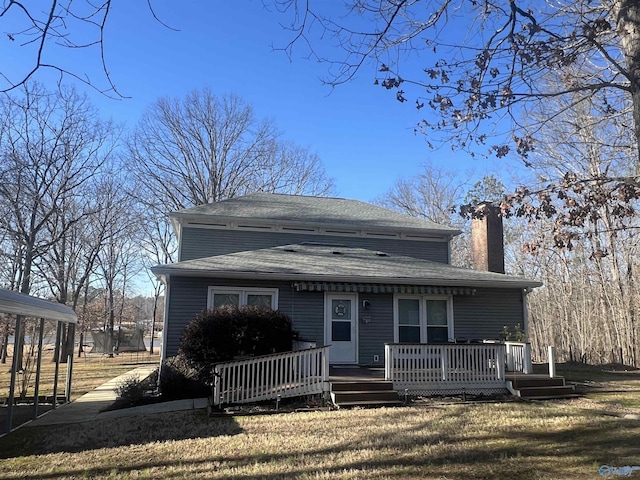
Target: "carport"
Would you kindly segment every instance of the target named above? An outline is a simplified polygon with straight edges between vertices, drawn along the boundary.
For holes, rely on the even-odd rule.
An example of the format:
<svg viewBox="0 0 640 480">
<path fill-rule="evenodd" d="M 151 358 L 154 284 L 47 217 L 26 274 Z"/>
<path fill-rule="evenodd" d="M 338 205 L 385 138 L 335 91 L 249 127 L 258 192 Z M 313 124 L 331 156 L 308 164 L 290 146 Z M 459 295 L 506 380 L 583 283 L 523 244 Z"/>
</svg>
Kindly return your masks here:
<svg viewBox="0 0 640 480">
<path fill-rule="evenodd" d="M 0 312 L 15 316 L 15 327 L 13 353 L 8 400 L 7 423 L 6 432 L 10 432 L 12 428 L 16 383 L 19 368 L 18 361 L 18 344 L 21 333 L 23 318 L 27 317 L 40 320 L 36 369 L 34 384 L 34 395 L 33 418 L 38 418 L 38 410 L 40 378 L 42 359 L 44 324 L 45 320 L 56 321 L 56 345 L 59 346 L 64 324 L 77 324 L 77 317 L 74 311 L 65 305 L 4 289 L 0 289 Z M 67 367 L 65 389 L 65 401 L 70 401 L 73 355 L 69 354 L 67 358 Z M 55 369 L 53 401 L 53 408 L 56 408 L 57 398 L 57 388 L 60 363 L 60 356 L 56 354 L 55 363 Z M 73 334 L 73 329 L 70 329 L 70 334 Z"/>
</svg>

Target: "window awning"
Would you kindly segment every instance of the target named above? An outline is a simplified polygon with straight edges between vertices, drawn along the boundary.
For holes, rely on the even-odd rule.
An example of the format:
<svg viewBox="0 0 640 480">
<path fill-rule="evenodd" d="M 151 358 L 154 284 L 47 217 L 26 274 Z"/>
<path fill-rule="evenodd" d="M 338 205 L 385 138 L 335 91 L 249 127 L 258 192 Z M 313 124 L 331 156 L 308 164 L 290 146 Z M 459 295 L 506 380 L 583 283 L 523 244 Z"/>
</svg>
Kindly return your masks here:
<svg viewBox="0 0 640 480">
<path fill-rule="evenodd" d="M 323 282 L 294 282 L 293 284 L 295 291 L 308 291 L 347 292 L 370 293 L 389 293 L 412 294 L 443 295 L 474 295 L 476 290 L 468 287 L 447 287 L 412 285 L 384 284 L 354 283 Z"/>
</svg>

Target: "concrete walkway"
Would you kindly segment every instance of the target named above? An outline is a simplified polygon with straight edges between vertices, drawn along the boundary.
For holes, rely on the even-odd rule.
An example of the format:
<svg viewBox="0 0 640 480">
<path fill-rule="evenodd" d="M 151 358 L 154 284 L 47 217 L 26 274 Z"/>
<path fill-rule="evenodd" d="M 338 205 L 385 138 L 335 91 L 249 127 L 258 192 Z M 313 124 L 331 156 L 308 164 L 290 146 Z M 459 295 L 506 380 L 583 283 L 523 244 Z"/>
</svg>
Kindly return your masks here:
<svg viewBox="0 0 640 480">
<path fill-rule="evenodd" d="M 116 388 L 124 379 L 136 375 L 140 380 L 148 377 L 157 367 L 153 365 L 139 367 L 112 379 L 72 402 L 61 406 L 48 412 L 41 417 L 29 423 L 29 427 L 36 426 L 78 423 L 113 418 L 135 415 L 157 413 L 204 408 L 207 408 L 207 399 L 194 399 L 160 403 L 104 412 L 100 412 L 114 403 L 117 399 Z"/>
</svg>

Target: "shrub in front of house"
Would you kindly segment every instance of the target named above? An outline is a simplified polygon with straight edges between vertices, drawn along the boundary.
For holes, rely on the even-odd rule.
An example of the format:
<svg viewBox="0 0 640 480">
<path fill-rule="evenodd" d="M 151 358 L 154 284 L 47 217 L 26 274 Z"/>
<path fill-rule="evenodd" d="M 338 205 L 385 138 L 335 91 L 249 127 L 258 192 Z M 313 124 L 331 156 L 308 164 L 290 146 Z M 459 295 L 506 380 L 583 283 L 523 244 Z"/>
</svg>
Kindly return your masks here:
<svg viewBox="0 0 640 480">
<path fill-rule="evenodd" d="M 159 384 L 159 388 L 164 400 L 171 400 L 197 398 L 205 397 L 210 394 L 210 387 L 204 382 L 199 379 L 199 372 L 191 366 L 189 362 L 181 352 L 175 356 L 167 359 L 162 363 Z"/>
<path fill-rule="evenodd" d="M 181 338 L 180 352 L 197 372 L 199 380 L 210 381 L 213 364 L 240 358 L 263 355 L 291 350 L 295 332 L 293 331 L 290 318 L 283 313 L 266 307 L 252 306 L 235 307 L 225 306 L 200 313 L 185 329 Z"/>
</svg>

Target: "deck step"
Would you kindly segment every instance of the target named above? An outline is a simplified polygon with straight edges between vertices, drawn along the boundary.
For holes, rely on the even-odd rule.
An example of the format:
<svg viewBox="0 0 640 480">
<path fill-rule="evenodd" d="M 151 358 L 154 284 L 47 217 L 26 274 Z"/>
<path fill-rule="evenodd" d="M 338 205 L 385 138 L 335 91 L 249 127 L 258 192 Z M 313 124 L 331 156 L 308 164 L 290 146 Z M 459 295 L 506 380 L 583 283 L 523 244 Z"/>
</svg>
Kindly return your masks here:
<svg viewBox="0 0 640 480">
<path fill-rule="evenodd" d="M 400 400 L 395 400 L 393 401 L 369 401 L 347 402 L 341 402 L 338 406 L 342 408 L 349 407 L 392 407 L 405 406 L 405 403 Z"/>
<path fill-rule="evenodd" d="M 363 381 L 355 381 L 351 382 L 335 382 L 330 385 L 333 392 L 356 391 L 393 391 L 393 383 L 386 381 L 371 382 Z"/>
<path fill-rule="evenodd" d="M 574 385 L 566 385 L 564 377 L 556 377 L 552 378 L 539 376 L 520 376 L 510 379 L 508 382 L 510 386 L 509 390 L 518 397 L 526 399 L 548 399 L 571 398 L 576 396 Z"/>
<path fill-rule="evenodd" d="M 391 382 L 379 381 L 355 381 L 351 382 L 331 382 L 331 396 L 334 403 L 340 407 L 363 406 L 399 406 L 404 404 L 400 399 Z"/>
<path fill-rule="evenodd" d="M 553 386 L 565 386 L 565 380 L 563 377 L 545 378 L 541 378 L 539 377 L 535 378 L 517 377 L 512 380 L 512 384 L 516 389 L 532 387 Z"/>
<path fill-rule="evenodd" d="M 519 390 L 521 398 L 538 398 L 542 397 L 549 398 L 559 398 L 568 395 L 575 395 L 575 388 L 572 386 L 566 385 L 564 386 L 533 387 L 520 388 Z"/>
</svg>

